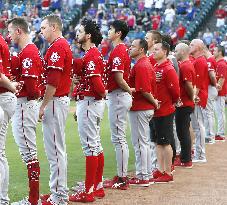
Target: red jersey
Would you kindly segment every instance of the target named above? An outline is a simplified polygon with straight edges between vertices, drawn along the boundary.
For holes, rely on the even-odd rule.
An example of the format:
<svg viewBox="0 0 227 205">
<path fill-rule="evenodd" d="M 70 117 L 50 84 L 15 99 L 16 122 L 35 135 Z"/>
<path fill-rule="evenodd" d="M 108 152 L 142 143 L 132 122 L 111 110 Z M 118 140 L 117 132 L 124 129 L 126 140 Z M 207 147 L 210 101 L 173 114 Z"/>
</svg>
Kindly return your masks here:
<svg viewBox="0 0 227 205">
<path fill-rule="evenodd" d="M 194 107 L 194 103 L 189 97 L 186 91 L 185 86 L 185 81 L 193 82 L 192 83 L 193 86 L 195 83 L 195 74 L 194 67 L 190 60 L 188 60 L 181 62 L 179 65 L 179 75 L 180 93 L 180 97 L 183 104 L 182 107 L 191 106 L 189 107 Z"/>
<path fill-rule="evenodd" d="M 46 66 L 47 80 L 47 84 L 53 85 L 56 89 L 54 96 L 58 97 L 61 96 L 65 96 L 69 94 L 71 85 L 72 64 L 73 60 L 72 51 L 69 44 L 65 38 L 61 37 L 55 40 L 50 46 L 47 51 L 45 57 Z"/>
<path fill-rule="evenodd" d="M 156 63 L 155 70 L 156 75 L 157 91 L 156 96 L 157 98 L 160 102 L 160 107 L 159 109 L 155 111 L 155 117 L 157 117 L 166 116 L 171 114 L 175 111 L 175 107 L 174 104 L 178 101 L 180 94 L 180 90 L 178 77 L 176 72 L 172 64 L 169 60 L 168 60 L 159 65 L 157 64 Z"/>
<path fill-rule="evenodd" d="M 221 90 L 218 92 L 218 96 L 226 96 L 227 92 L 227 64 L 225 60 L 223 59 L 222 59 L 218 61 L 217 64 L 217 82 L 220 78 L 224 78 L 225 80 Z"/>
<path fill-rule="evenodd" d="M 152 24 L 152 28 L 153 30 L 157 30 L 159 28 L 161 20 L 161 16 L 160 15 L 156 15 L 151 17 Z"/>
<path fill-rule="evenodd" d="M 186 32 L 186 28 L 182 25 L 179 25 L 176 32 L 177 32 L 177 35 L 179 39 L 185 38 L 184 37 Z"/>
<path fill-rule="evenodd" d="M 146 92 L 150 93 L 154 96 L 155 95 L 156 87 L 156 78 L 154 70 L 152 65 L 150 62 L 148 57 L 141 57 L 143 58 L 139 59 L 132 69 L 130 74 L 129 83 L 130 87 L 131 87 L 135 88 L 136 92 L 133 92 L 133 99 L 132 104 L 131 111 L 146 110 L 150 110 L 155 108 L 154 105 L 149 102 L 148 101 L 141 93 L 142 92 Z"/>
<path fill-rule="evenodd" d="M 91 78 L 96 77 L 102 78 L 104 71 L 104 65 L 103 58 L 97 47 L 94 46 L 87 50 L 83 58 L 84 72 L 83 70 L 84 78 L 84 92 L 83 92 L 85 96 L 92 96 L 98 99 L 100 98 L 101 99 L 100 95 L 95 91 L 95 86 L 92 82 Z"/>
<path fill-rule="evenodd" d="M 107 89 L 110 91 L 112 91 L 120 88 L 116 82 L 115 81 L 114 76 L 115 72 L 122 72 L 123 74 L 123 78 L 128 84 L 130 70 L 131 62 L 128 52 L 128 48 L 127 47 L 124 43 L 120 43 L 113 49 L 110 55 L 108 62 L 108 74 Z"/>
<path fill-rule="evenodd" d="M 198 92 L 198 96 L 200 99 L 198 105 L 202 106 L 204 108 L 206 107 L 208 96 L 208 90 L 209 80 L 208 67 L 206 58 L 204 56 L 200 56 L 194 60 L 194 65 L 196 77 L 195 84 L 198 89 L 200 89 L 199 94 Z"/>
<path fill-rule="evenodd" d="M 10 54 L 8 46 L 5 40 L 4 39 L 0 33 L 0 73 L 2 73 L 6 75 L 8 77 L 10 77 Z M 1 87 L 0 88 L 0 93 L 6 92 L 10 91 L 8 89 Z"/>
<path fill-rule="evenodd" d="M 154 58 L 154 55 L 152 53 L 149 57 L 150 63 L 151 61 L 152 66 L 154 66 L 158 63 L 157 62 Z"/>
<path fill-rule="evenodd" d="M 13 72 L 14 75 L 16 75 L 16 81 L 21 81 L 25 82 L 20 92 L 17 96 L 20 97 L 30 97 L 36 99 L 40 96 L 40 89 L 39 91 L 40 79 L 41 75 L 43 72 L 43 62 L 40 55 L 39 51 L 35 44 L 31 43 L 29 43 L 21 50 L 17 57 L 15 56 L 12 61 L 15 61 L 17 65 L 17 72 Z"/>
<path fill-rule="evenodd" d="M 217 11 L 216 9 L 215 16 L 220 19 L 224 19 L 226 16 L 226 11 L 223 9 L 218 9 Z"/>
<path fill-rule="evenodd" d="M 210 56 L 212 57 L 207 58 L 208 72 L 212 71 L 216 72 L 216 68 L 217 64 L 214 56 Z M 213 85 L 211 83 L 210 77 L 209 80 L 209 85 Z"/>
</svg>

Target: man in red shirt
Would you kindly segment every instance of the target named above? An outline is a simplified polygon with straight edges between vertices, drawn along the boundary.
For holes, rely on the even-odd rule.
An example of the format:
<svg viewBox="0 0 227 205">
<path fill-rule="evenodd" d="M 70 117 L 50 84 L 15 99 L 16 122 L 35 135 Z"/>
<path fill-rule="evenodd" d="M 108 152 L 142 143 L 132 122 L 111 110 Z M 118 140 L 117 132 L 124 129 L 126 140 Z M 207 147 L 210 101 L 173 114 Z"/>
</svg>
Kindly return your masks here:
<svg viewBox="0 0 227 205">
<path fill-rule="evenodd" d="M 179 82 L 177 74 L 171 62 L 167 59 L 170 49 L 169 44 L 163 41 L 162 43 L 158 43 L 154 45 L 154 58 L 157 62 L 155 68 L 157 88 L 157 98 L 160 103 L 160 108 L 155 111 L 154 120 L 154 124 L 156 135 L 157 150 L 158 168 L 159 169 L 156 173 L 153 180 L 156 183 L 165 183 L 173 181 L 173 176 L 171 172 L 172 159 L 173 155 L 173 151 L 171 145 L 174 139 L 173 130 L 173 120 L 174 116 L 175 108 L 174 104 L 179 100 L 180 93 Z"/>
<path fill-rule="evenodd" d="M 222 5 L 219 5 L 219 6 L 215 13 L 216 19 L 217 17 L 216 27 L 220 27 L 224 25 L 225 23 L 225 18 L 227 15 L 225 10 Z"/>
<path fill-rule="evenodd" d="M 227 64 L 225 60 L 224 61 L 225 49 L 223 46 L 219 46 L 214 49 L 214 55 L 217 62 L 217 66 L 216 70 L 217 76 L 217 85 L 216 85 L 218 92 L 218 96 L 216 100 L 216 107 L 217 127 L 217 135 L 215 136 L 215 140 L 220 141 L 225 141 L 225 128 L 226 124 L 225 113 L 225 100 L 227 93 Z"/>
<path fill-rule="evenodd" d="M 131 62 L 128 52 L 127 46 L 122 42 L 125 38 L 129 31 L 129 29 L 125 21 L 116 20 L 110 25 L 110 29 L 108 33 L 108 37 L 112 42 L 114 47 L 110 54 L 108 61 L 108 72 L 107 91 L 108 89 L 107 100 L 108 112 L 110 124 L 111 134 L 111 140 L 115 147 L 116 154 L 117 168 L 117 175 L 112 179 L 114 180 L 106 181 L 104 185 L 106 187 L 110 187 L 124 190 L 128 188 L 128 177 L 127 179 L 129 151 L 127 142 L 126 137 L 126 133 L 127 115 L 130 108 L 132 104 L 132 91 L 128 84 Z"/>
<path fill-rule="evenodd" d="M 178 107 L 176 109 L 176 113 L 175 118 L 177 135 L 180 141 L 181 148 L 180 159 L 175 161 L 174 165 L 188 168 L 192 168 L 191 149 L 191 140 L 189 128 L 190 126 L 190 115 L 193 111 L 194 107 L 194 94 L 195 74 L 194 67 L 189 58 L 189 46 L 183 43 L 179 43 L 175 49 L 175 55 L 179 63 L 179 73 L 180 95 L 181 100 Z"/>
<path fill-rule="evenodd" d="M 19 149 L 23 161 L 26 164 L 27 168 L 29 184 L 29 195 L 28 199 L 24 199 L 21 203 L 25 203 L 26 200 L 28 200 L 28 204 L 38 204 L 39 196 L 39 179 L 40 171 L 39 162 L 37 157 L 36 134 L 36 128 L 38 121 L 38 115 L 39 107 L 37 99 L 40 97 L 39 83 L 39 76 L 41 76 L 43 69 L 43 63 L 39 53 L 38 49 L 32 42 L 30 38 L 29 29 L 28 23 L 22 18 L 14 18 L 8 22 L 8 28 L 9 34 L 13 42 L 19 45 L 20 51 L 17 57 L 18 61 L 17 70 L 12 70 L 12 74 L 15 75 L 17 81 L 23 81 L 24 84 L 21 90 L 17 96 L 17 104 L 15 113 L 12 118 L 12 128 L 14 137 Z"/>
<path fill-rule="evenodd" d="M 45 205 L 57 204 L 66 205 L 68 201 L 67 174 L 67 158 L 65 140 L 65 125 L 66 119 L 69 109 L 70 100 L 68 96 L 71 84 L 72 62 L 73 58 L 70 46 L 65 38 L 63 38 L 62 33 L 63 27 L 61 19 L 56 15 L 49 15 L 43 18 L 41 25 L 41 33 L 50 44 L 45 56 L 46 70 L 46 83 L 47 83 L 44 96 L 39 111 L 39 119 L 42 120 L 45 150 L 50 167 L 50 181 L 49 183 L 51 194 L 48 198 L 41 203 Z"/>
<path fill-rule="evenodd" d="M 191 41 L 190 46 L 190 53 L 195 59 L 193 63 L 195 70 L 196 77 L 195 82 L 196 87 L 195 100 L 195 107 L 194 111 L 191 116 L 192 121 L 192 125 L 195 135 L 195 155 L 193 161 L 194 162 L 199 162 L 203 163 L 206 162 L 205 147 L 205 139 L 206 135 L 204 123 L 204 119 L 206 118 L 206 114 L 205 109 L 207 104 L 208 94 L 208 86 L 209 82 L 208 67 L 206 57 L 205 59 L 203 50 L 205 45 L 204 44 L 202 40 L 198 39 L 195 39 Z"/>
<path fill-rule="evenodd" d="M 100 123 L 103 117 L 105 106 L 103 98 L 106 94 L 104 85 L 102 79 L 104 71 L 104 65 L 103 58 L 97 47 L 102 41 L 102 36 L 99 28 L 94 21 L 86 19 L 82 20 L 77 36 L 78 43 L 80 43 L 85 53 L 82 59 L 83 63 L 82 72 L 83 72 L 79 87 L 80 93 L 79 93 L 76 111 L 78 126 L 78 130 L 82 147 L 86 158 L 86 166 L 85 189 L 83 192 L 77 192 L 69 197 L 69 201 L 76 202 L 91 202 L 95 201 L 95 197 L 103 198 L 105 195 L 102 182 L 104 163 L 104 158 L 103 149 L 101 145 L 100 132 Z"/>
<path fill-rule="evenodd" d="M 205 141 L 206 143 L 211 144 L 215 143 L 215 135 L 214 131 L 215 123 L 214 119 L 215 100 L 217 97 L 218 93 L 216 87 L 216 62 L 215 58 L 211 53 L 205 45 L 204 50 L 204 55 L 207 59 L 208 71 L 209 77 L 208 94 L 208 98 L 206 108 L 206 117 L 204 120 L 206 132 L 206 136 Z"/>
<path fill-rule="evenodd" d="M 10 78 L 9 72 L 10 68 L 10 54 L 8 46 L 1 34 L 0 35 L 0 131 L 1 129 L 0 136 L 0 171 L 1 175 L 0 192 L 0 204 L 9 204 L 8 190 L 9 180 L 9 168 L 5 152 L 5 148 L 7 131 L 8 125 L 11 118 L 15 111 L 16 107 L 16 97 L 14 93 L 16 93 L 17 92 L 16 87 L 17 87 L 17 83 L 13 83 L 7 78 L 9 77 Z"/>
<path fill-rule="evenodd" d="M 178 27 L 177 26 L 176 31 L 178 39 L 183 39 L 185 35 L 186 31 L 186 29 L 184 25 L 183 25 L 181 21 L 180 20 Z"/>
<path fill-rule="evenodd" d="M 136 88 L 134 93 L 133 91 L 133 99 L 132 106 L 130 110 L 129 115 L 131 127 L 131 133 L 132 143 L 134 147 L 135 155 L 136 177 L 129 180 L 130 185 L 149 186 L 149 180 L 151 177 L 151 165 L 150 132 L 149 123 L 152 118 L 154 113 L 154 109 L 158 109 L 158 101 L 154 97 L 156 89 L 156 80 L 155 73 L 149 59 L 146 55 L 148 48 L 146 40 L 141 39 L 137 39 L 132 42 L 130 49 L 130 56 L 136 60 L 136 63 L 132 69 L 130 75 L 129 83 L 130 87 Z"/>
<path fill-rule="evenodd" d="M 155 59 L 154 60 L 153 51 L 153 47 L 155 43 L 160 43 L 162 40 L 162 36 L 160 32 L 155 30 L 151 30 L 150 32 L 149 30 L 145 36 L 145 40 L 147 41 L 148 45 L 148 54 L 150 61 L 153 66 L 157 63 Z"/>
<path fill-rule="evenodd" d="M 162 40 L 162 36 L 159 32 L 155 30 L 151 30 L 150 32 L 149 30 L 145 36 L 145 40 L 147 41 L 148 45 L 148 56 L 151 63 L 154 66 L 157 62 L 154 58 L 153 52 L 154 44 L 156 43 L 160 43 Z M 156 145 L 153 137 L 154 129 L 153 118 L 150 122 L 150 128 L 151 134 L 150 132 L 151 144 L 151 166 L 152 172 L 155 172 L 157 168 L 157 164 Z"/>
</svg>

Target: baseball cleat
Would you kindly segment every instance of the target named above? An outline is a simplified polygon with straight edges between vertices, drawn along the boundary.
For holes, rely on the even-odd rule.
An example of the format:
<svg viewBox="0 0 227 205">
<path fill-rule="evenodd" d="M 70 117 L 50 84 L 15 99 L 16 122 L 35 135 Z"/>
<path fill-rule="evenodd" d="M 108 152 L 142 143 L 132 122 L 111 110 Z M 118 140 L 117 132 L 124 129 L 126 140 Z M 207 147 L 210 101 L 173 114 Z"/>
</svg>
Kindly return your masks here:
<svg viewBox="0 0 227 205">
<path fill-rule="evenodd" d="M 218 141 L 225 142 L 225 137 L 218 135 L 215 136 L 215 141 Z"/>
<path fill-rule="evenodd" d="M 93 202 L 95 201 L 94 194 L 95 193 L 91 193 L 89 194 L 85 192 L 80 192 L 82 193 L 76 193 L 69 196 L 69 201 L 74 202 L 82 202 L 84 203 Z"/>
<path fill-rule="evenodd" d="M 94 191 L 94 196 L 98 198 L 104 198 L 105 197 L 105 193 L 103 188 L 99 189 Z"/>
<path fill-rule="evenodd" d="M 165 183 L 174 182 L 173 179 L 173 175 L 172 174 L 170 175 L 164 172 L 162 175 L 163 176 L 161 176 L 156 179 L 154 179 L 154 183 Z"/>
<path fill-rule="evenodd" d="M 186 162 L 176 161 L 178 162 L 174 162 L 174 165 L 177 167 L 192 168 L 193 166 L 192 161 Z"/>
<path fill-rule="evenodd" d="M 135 177 L 136 178 L 133 178 L 129 179 L 129 184 L 132 185 L 144 187 L 148 187 L 150 184 L 149 185 L 149 180 L 142 180 Z"/>
</svg>

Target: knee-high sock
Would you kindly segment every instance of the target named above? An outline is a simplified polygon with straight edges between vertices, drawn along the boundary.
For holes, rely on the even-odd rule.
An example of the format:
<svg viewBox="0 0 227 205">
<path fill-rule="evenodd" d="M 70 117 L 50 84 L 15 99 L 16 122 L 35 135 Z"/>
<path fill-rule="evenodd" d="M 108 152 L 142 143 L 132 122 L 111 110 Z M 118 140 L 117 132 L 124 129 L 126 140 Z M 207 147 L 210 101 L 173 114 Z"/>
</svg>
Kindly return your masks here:
<svg viewBox="0 0 227 205">
<path fill-rule="evenodd" d="M 39 161 L 37 160 L 33 160 L 27 163 L 27 167 L 29 183 L 29 201 L 31 204 L 32 205 L 36 205 L 38 204 L 39 196 L 39 180 L 40 172 Z"/>
<path fill-rule="evenodd" d="M 95 188 L 95 189 L 99 189 L 102 188 L 102 184 L 101 187 L 96 187 L 101 183 L 102 183 L 103 172 L 104 166 L 104 156 L 103 152 L 99 154 L 98 157 L 98 165 L 96 173 Z"/>
<path fill-rule="evenodd" d="M 98 157 L 96 156 L 86 156 L 86 172 L 85 187 L 86 193 L 92 193 L 94 188 L 95 181 L 97 168 L 98 166 Z"/>
</svg>

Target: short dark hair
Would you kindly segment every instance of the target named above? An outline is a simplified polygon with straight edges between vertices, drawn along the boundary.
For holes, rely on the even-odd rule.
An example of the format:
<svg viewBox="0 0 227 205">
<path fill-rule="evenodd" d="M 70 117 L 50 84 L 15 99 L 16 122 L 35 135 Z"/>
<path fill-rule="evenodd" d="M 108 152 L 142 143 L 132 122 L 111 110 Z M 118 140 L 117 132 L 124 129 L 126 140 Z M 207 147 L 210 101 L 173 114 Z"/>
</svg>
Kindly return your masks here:
<svg viewBox="0 0 227 205">
<path fill-rule="evenodd" d="M 170 51 L 170 46 L 167 42 L 163 41 L 161 43 L 162 45 L 162 49 L 167 51 L 166 55 L 168 56 Z"/>
<path fill-rule="evenodd" d="M 147 32 L 152 34 L 152 37 L 155 43 L 161 43 L 162 41 L 162 35 L 159 31 L 155 30 L 151 30 Z"/>
<path fill-rule="evenodd" d="M 174 46 L 173 45 L 173 41 L 170 35 L 168 34 L 163 34 L 162 37 L 162 41 L 164 41 L 169 44 L 170 48 L 171 52 L 172 51 Z"/>
<path fill-rule="evenodd" d="M 124 40 L 127 35 L 129 31 L 129 28 L 126 22 L 121 20 L 116 20 L 112 22 L 111 21 L 110 26 L 112 26 L 115 30 L 115 32 L 119 32 L 120 31 L 122 33 L 121 38 L 121 40 Z"/>
<path fill-rule="evenodd" d="M 52 14 L 46 16 L 42 19 L 45 20 L 47 20 L 49 24 L 55 24 L 55 22 L 58 26 L 60 31 L 64 30 L 63 29 L 63 24 L 61 19 L 58 15 Z"/>
<path fill-rule="evenodd" d="M 224 58 L 225 54 L 225 47 L 220 45 L 217 46 L 218 52 L 222 52 L 221 53 Z"/>
<path fill-rule="evenodd" d="M 143 48 L 144 50 L 145 55 L 146 54 L 148 50 L 148 44 L 146 40 L 144 39 L 137 39 L 139 40 L 139 44 L 140 48 Z"/>
<path fill-rule="evenodd" d="M 86 34 L 90 34 L 91 36 L 91 42 L 95 44 L 97 47 L 100 44 L 103 38 L 101 33 L 100 30 L 99 26 L 96 23 L 96 22 L 91 19 L 87 18 L 83 18 L 85 19 L 82 19 L 81 24 L 84 28 Z"/>
<path fill-rule="evenodd" d="M 27 22 L 24 18 L 18 17 L 11 19 L 7 21 L 8 26 L 10 24 L 11 24 L 15 27 L 17 27 L 24 31 L 25 33 L 29 33 L 30 29 L 29 31 L 29 26 Z"/>
</svg>

